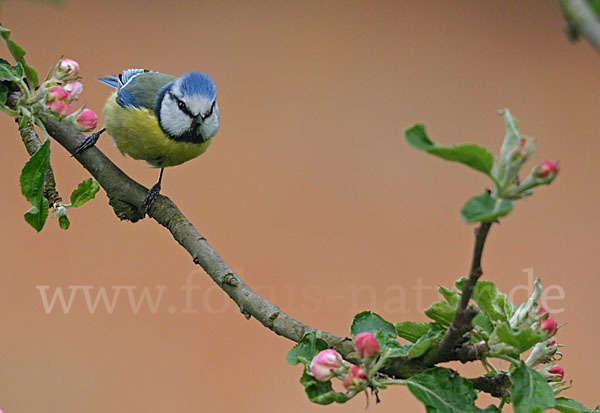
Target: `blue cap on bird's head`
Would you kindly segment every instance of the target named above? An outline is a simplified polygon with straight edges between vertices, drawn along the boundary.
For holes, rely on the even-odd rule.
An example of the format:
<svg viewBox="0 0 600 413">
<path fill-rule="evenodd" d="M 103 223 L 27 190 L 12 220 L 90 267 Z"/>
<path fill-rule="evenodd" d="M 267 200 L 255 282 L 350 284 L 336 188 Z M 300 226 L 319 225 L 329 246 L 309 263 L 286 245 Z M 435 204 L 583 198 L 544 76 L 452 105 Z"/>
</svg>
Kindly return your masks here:
<svg viewBox="0 0 600 413">
<path fill-rule="evenodd" d="M 201 95 L 209 100 L 214 100 L 216 96 L 216 87 L 212 79 L 207 74 L 200 72 L 188 72 L 178 78 L 175 83 L 174 87 L 180 90 L 183 95 L 192 97 L 197 95 Z"/>
</svg>

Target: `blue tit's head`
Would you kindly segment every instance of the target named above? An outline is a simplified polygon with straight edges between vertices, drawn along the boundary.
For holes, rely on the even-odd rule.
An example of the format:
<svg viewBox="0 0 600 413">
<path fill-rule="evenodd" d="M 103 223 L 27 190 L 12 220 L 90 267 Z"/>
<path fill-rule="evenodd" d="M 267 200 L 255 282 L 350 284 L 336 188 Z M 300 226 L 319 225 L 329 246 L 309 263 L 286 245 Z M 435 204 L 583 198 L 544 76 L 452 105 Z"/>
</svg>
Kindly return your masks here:
<svg viewBox="0 0 600 413">
<path fill-rule="evenodd" d="M 157 100 L 156 111 L 160 127 L 169 138 L 182 142 L 203 143 L 215 135 L 219 126 L 218 106 L 216 100 L 216 88 L 211 78 L 206 74 L 199 72 L 190 72 L 183 75 L 173 82 L 165 86 L 161 91 Z"/>
</svg>

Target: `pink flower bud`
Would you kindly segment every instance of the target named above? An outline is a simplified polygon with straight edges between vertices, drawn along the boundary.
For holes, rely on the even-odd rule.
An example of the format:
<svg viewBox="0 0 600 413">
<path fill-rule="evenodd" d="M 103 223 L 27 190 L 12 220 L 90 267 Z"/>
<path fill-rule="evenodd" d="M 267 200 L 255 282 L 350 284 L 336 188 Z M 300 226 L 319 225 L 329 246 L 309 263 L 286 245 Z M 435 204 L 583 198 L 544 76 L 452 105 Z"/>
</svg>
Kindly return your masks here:
<svg viewBox="0 0 600 413">
<path fill-rule="evenodd" d="M 554 335 L 557 330 L 557 324 L 556 320 L 552 317 L 549 318 L 541 322 L 541 329 L 542 331 L 546 331 L 549 336 Z"/>
<path fill-rule="evenodd" d="M 522 137 L 520 141 L 519 146 L 515 149 L 513 151 L 511 155 L 511 160 L 516 162 L 523 161 L 523 162 L 530 157 L 533 153 L 534 146 L 533 145 L 534 139 L 527 137 Z"/>
<path fill-rule="evenodd" d="M 346 369 L 346 365 L 341 356 L 338 352 L 332 349 L 327 349 L 320 352 L 312 359 L 310 367 L 313 376 L 319 381 L 326 381 L 338 374 L 342 372 Z"/>
<path fill-rule="evenodd" d="M 97 125 L 98 119 L 96 114 L 93 110 L 85 108 L 78 116 L 76 121 L 80 128 L 85 131 L 93 130 Z"/>
<path fill-rule="evenodd" d="M 67 115 L 70 111 L 69 97 L 69 93 L 60 87 L 57 87 L 50 90 L 47 96 L 46 101 L 46 107 L 52 112 L 59 115 Z"/>
<path fill-rule="evenodd" d="M 558 166 L 556 161 L 550 160 L 545 160 L 539 164 L 536 168 L 535 173 L 537 177 L 541 178 L 545 178 L 550 175 L 556 175 L 558 172 Z"/>
<path fill-rule="evenodd" d="M 548 372 L 554 375 L 560 376 L 560 380 L 563 380 L 564 376 L 564 369 L 558 365 L 555 365 L 548 370 Z"/>
<path fill-rule="evenodd" d="M 64 58 L 60 63 L 58 70 L 63 76 L 67 76 L 74 77 L 78 75 L 79 71 L 79 66 L 78 62 L 68 58 Z"/>
<path fill-rule="evenodd" d="M 60 100 L 67 100 L 69 97 L 69 93 L 64 89 L 60 87 L 56 87 L 52 89 L 51 89 L 48 94 L 47 101 Z"/>
<path fill-rule="evenodd" d="M 347 389 L 351 387 L 358 387 L 362 381 L 368 378 L 366 371 L 358 366 L 354 365 L 350 367 L 350 372 L 346 376 L 343 381 L 343 386 Z"/>
<path fill-rule="evenodd" d="M 380 347 L 377 341 L 372 333 L 368 332 L 362 332 L 357 335 L 354 339 L 355 345 L 358 355 L 362 358 L 367 358 L 375 356 L 380 353 Z"/>
<path fill-rule="evenodd" d="M 550 346 L 556 345 L 557 344 L 556 339 L 553 338 L 552 340 L 547 343 L 548 348 Z"/>
<path fill-rule="evenodd" d="M 70 96 L 70 101 L 76 100 L 82 92 L 83 90 L 83 86 L 81 82 L 75 81 L 70 81 L 72 82 L 67 82 L 65 86 L 64 85 L 64 90 L 68 92 Z"/>
<path fill-rule="evenodd" d="M 539 311 L 538 309 L 537 315 L 539 315 L 544 314 L 548 312 L 543 306 L 540 306 Z"/>
<path fill-rule="evenodd" d="M 361 379 L 366 379 L 369 377 L 368 376 L 365 370 L 358 366 L 354 365 L 350 367 L 350 374 L 351 374 L 355 377 L 357 377 Z"/>
</svg>

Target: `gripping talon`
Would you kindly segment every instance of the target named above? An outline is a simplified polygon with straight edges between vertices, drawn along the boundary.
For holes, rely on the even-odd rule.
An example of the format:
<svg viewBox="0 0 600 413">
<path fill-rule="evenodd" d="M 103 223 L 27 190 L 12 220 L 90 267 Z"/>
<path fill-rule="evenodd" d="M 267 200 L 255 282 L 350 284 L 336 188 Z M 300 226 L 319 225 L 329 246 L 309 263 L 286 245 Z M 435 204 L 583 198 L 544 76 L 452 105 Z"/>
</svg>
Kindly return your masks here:
<svg viewBox="0 0 600 413">
<path fill-rule="evenodd" d="M 105 130 L 105 128 L 103 128 L 95 132 L 84 138 L 84 140 L 80 142 L 74 150 L 72 155 L 70 156 L 72 157 L 95 145 L 100 136 Z"/>
<path fill-rule="evenodd" d="M 164 169 L 165 168 L 161 168 L 159 176 L 157 183 L 150 188 L 147 193 L 143 203 L 144 212 L 144 216 L 147 215 L 149 210 L 153 204 L 155 200 L 159 194 L 161 189 L 161 183 L 163 175 Z"/>
<path fill-rule="evenodd" d="M 161 187 L 159 182 L 150 188 L 150 189 L 147 193 L 143 203 L 144 213 L 144 215 L 147 215 L 149 210 L 153 204 L 160 192 Z"/>
</svg>

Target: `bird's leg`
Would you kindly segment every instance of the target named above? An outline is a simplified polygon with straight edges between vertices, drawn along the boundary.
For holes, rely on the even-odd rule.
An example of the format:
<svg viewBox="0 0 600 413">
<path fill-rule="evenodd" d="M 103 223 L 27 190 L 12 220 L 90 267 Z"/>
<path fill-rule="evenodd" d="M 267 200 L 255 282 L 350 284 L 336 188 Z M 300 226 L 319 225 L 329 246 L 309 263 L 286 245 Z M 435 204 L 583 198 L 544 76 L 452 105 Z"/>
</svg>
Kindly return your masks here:
<svg viewBox="0 0 600 413">
<path fill-rule="evenodd" d="M 103 128 L 99 130 L 84 138 L 84 140 L 79 143 L 73 152 L 74 153 L 70 156 L 74 156 L 95 145 L 99 137 L 105 130 L 105 128 Z"/>
<path fill-rule="evenodd" d="M 165 168 L 161 168 L 159 176 L 157 183 L 150 188 L 146 195 L 144 202 L 143 201 L 144 215 L 146 215 L 150 208 L 159 194 L 161 189 L 161 183 L 163 175 L 164 169 Z"/>
</svg>

